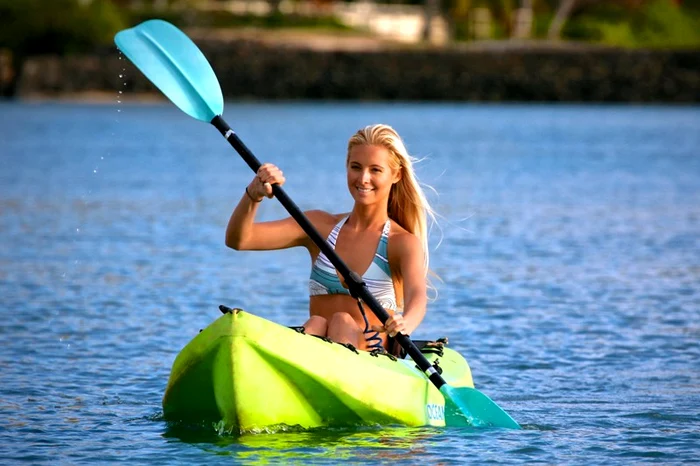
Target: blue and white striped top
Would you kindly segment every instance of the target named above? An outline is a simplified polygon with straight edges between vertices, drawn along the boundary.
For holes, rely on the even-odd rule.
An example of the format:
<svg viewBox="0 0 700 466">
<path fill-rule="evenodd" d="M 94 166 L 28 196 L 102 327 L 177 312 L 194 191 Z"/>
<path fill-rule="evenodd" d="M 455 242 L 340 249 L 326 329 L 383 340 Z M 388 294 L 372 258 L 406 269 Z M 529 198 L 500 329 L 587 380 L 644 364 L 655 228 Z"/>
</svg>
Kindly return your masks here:
<svg viewBox="0 0 700 466">
<path fill-rule="evenodd" d="M 387 220 L 384 226 L 379 243 L 372 262 L 362 278 L 371 293 L 385 309 L 395 311 L 397 307 L 396 297 L 388 260 L 387 247 L 391 221 Z M 343 294 L 350 295 L 349 290 L 342 285 L 335 268 L 324 254 L 320 252 L 312 267 L 309 283 L 309 292 L 310 296 L 334 294 Z M 341 228 L 349 217 L 345 217 L 334 227 L 326 240 L 334 250 L 337 238 Z"/>
</svg>

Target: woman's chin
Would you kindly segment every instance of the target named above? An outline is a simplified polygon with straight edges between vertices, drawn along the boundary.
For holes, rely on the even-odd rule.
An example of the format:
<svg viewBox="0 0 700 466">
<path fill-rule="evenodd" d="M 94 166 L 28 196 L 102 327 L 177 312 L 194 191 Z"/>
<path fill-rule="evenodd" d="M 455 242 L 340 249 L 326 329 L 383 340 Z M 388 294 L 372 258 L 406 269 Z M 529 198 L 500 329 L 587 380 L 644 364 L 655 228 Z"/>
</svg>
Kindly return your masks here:
<svg viewBox="0 0 700 466">
<path fill-rule="evenodd" d="M 366 205 L 374 203 L 377 200 L 371 195 L 355 193 L 353 196 L 355 203 L 358 204 Z"/>
</svg>

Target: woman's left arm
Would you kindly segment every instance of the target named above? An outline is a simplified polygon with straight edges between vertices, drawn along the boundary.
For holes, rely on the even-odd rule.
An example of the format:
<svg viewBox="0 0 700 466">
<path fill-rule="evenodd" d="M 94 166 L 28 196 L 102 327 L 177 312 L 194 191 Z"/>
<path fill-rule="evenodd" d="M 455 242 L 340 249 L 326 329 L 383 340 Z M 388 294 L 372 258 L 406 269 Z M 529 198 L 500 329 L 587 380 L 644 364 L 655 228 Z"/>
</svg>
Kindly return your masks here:
<svg viewBox="0 0 700 466">
<path fill-rule="evenodd" d="M 390 336 L 394 336 L 398 332 L 410 335 L 422 321 L 426 313 L 427 297 L 426 271 L 422 244 L 418 238 L 410 233 L 398 235 L 398 241 L 394 241 L 394 245 L 397 246 L 396 250 L 399 268 L 403 281 L 403 299 L 404 309 L 403 316 L 396 315 L 387 320 L 385 327 Z"/>
</svg>

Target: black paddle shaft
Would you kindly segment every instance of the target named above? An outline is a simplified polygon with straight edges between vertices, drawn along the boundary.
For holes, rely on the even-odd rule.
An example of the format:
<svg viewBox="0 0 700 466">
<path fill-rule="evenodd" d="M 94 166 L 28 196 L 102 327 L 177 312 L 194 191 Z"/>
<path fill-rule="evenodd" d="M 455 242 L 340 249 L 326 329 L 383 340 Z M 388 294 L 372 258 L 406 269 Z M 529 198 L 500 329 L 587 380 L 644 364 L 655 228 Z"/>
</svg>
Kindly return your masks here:
<svg viewBox="0 0 700 466">
<path fill-rule="evenodd" d="M 348 267 L 319 233 L 304 214 L 279 185 L 275 184 L 272 187 L 274 195 L 325 255 L 344 278 L 352 295 L 358 297 L 369 306 L 372 311 L 379 319 L 383 325 L 390 316 L 370 292 L 360 276 Z M 216 116 L 211 122 L 228 141 L 256 174 L 261 165 L 260 162 L 223 119 L 221 116 Z M 398 333 L 395 338 L 417 364 L 421 370 L 425 372 L 438 389 L 443 386 L 446 382 L 434 368 L 408 336 Z"/>
</svg>

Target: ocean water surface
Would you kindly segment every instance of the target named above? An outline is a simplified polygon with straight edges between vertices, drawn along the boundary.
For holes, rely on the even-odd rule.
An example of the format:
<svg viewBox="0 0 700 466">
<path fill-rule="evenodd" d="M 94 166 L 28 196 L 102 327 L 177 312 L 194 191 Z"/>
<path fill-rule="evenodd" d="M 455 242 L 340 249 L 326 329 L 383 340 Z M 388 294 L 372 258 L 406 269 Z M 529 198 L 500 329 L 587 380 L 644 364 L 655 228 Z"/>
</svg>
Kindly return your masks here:
<svg viewBox="0 0 700 466">
<path fill-rule="evenodd" d="M 172 362 L 182 346 L 219 315 L 218 304 L 236 306 L 285 325 L 298 325 L 306 318 L 309 260 L 305 251 L 235 252 L 223 246 L 225 223 L 253 173 L 212 127 L 192 120 L 170 104 L 115 104 L 0 103 L 0 424 L 0 458 L 3 462 L 199 464 L 318 462 L 496 463 L 591 464 L 695 463 L 700 454 L 700 107 L 525 105 L 306 103 L 227 103 L 225 118 L 260 159 L 278 164 L 287 176 L 286 191 L 302 209 L 350 210 L 351 204 L 343 176 L 346 139 L 361 126 L 382 121 L 396 127 L 419 162 L 417 171 L 441 217 L 431 236 L 431 266 L 443 281 L 415 338 L 450 337 L 450 344 L 469 360 L 476 384 L 525 427 L 520 431 L 385 427 L 299 431 L 240 436 L 218 431 L 213 425 L 195 429 L 168 425 L 162 418 L 161 401 Z M 263 202 L 260 218 L 278 218 L 286 214 L 275 200 Z"/>
</svg>

